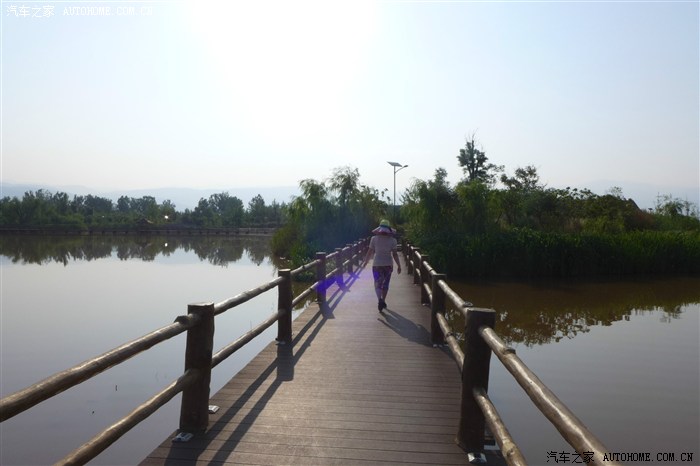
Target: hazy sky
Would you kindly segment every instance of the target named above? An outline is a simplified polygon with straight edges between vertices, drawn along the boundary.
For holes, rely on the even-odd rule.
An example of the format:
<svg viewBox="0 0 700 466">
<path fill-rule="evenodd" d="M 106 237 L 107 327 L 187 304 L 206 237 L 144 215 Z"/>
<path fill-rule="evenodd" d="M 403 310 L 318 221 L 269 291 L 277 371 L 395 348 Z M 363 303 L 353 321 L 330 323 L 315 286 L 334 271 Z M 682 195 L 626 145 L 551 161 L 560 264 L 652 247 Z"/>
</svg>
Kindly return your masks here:
<svg viewBox="0 0 700 466">
<path fill-rule="evenodd" d="M 697 203 L 700 169 L 700 9 L 698 1 L 432 2 L 372 1 L 188 1 L 114 2 L 2 1 L 2 182 L 86 186 L 101 190 L 170 187 L 218 188 L 297 185 L 302 178 L 326 179 L 337 166 L 357 167 L 363 183 L 381 189 L 392 188 L 393 172 L 387 160 L 410 165 L 396 175 L 399 194 L 414 178 L 431 179 L 436 168 L 445 167 L 453 184 L 463 176 L 456 157 L 472 133 L 493 164 L 505 165 L 507 174 L 524 165 L 536 165 L 543 181 L 552 187 L 621 187 L 629 197 L 639 189 L 680 194 Z"/>
</svg>

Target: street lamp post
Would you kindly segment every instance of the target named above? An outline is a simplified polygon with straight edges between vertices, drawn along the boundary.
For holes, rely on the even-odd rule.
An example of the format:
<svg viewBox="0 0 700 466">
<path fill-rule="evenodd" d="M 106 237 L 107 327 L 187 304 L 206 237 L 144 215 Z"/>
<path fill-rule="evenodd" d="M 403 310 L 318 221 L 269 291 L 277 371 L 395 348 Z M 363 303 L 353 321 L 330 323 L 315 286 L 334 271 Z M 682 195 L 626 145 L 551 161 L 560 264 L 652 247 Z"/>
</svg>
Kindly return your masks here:
<svg viewBox="0 0 700 466">
<path fill-rule="evenodd" d="M 396 198 L 396 173 L 402 169 L 408 167 L 408 165 L 402 165 L 401 163 L 393 162 L 386 162 L 393 167 L 394 178 L 393 180 L 394 184 L 393 203 L 393 207 L 394 223 L 395 225 L 397 220 L 396 211 L 396 206 L 395 202 Z"/>
</svg>

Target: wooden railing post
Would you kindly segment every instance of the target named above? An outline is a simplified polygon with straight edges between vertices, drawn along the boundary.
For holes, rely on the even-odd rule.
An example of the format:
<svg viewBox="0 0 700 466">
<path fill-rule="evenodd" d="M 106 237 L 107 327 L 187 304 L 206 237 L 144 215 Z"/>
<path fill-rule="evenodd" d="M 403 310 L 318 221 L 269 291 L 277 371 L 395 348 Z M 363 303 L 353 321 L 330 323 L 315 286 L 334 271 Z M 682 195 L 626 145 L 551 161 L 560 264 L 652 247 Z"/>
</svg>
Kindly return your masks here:
<svg viewBox="0 0 700 466">
<path fill-rule="evenodd" d="M 284 280 L 278 286 L 278 310 L 282 310 L 285 312 L 278 318 L 278 334 L 276 339 L 279 344 L 287 344 L 292 342 L 292 308 L 293 294 L 291 280 L 291 269 L 281 269 L 277 272 L 279 277 L 284 277 Z"/>
<path fill-rule="evenodd" d="M 420 280 L 421 262 L 417 259 L 420 255 L 420 248 L 413 248 L 411 259 L 414 264 L 413 284 L 419 284 Z"/>
<path fill-rule="evenodd" d="M 353 274 L 354 266 L 353 261 L 354 263 L 354 251 L 353 244 L 347 244 L 346 246 L 347 250 L 348 266 L 347 272 L 350 276 L 351 275 Z"/>
<path fill-rule="evenodd" d="M 424 284 L 430 283 L 431 278 L 430 278 L 427 265 L 429 257 L 428 255 L 421 255 L 420 274 L 420 280 L 419 282 L 421 294 L 421 303 L 425 304 L 429 303 L 430 299 Z"/>
<path fill-rule="evenodd" d="M 404 254 L 407 272 L 408 275 L 413 275 L 414 271 L 413 260 L 413 246 L 409 245 L 404 249 Z"/>
<path fill-rule="evenodd" d="M 466 311 L 465 326 L 465 339 L 464 362 L 462 373 L 462 386 L 459 428 L 456 441 L 459 446 L 469 453 L 481 453 L 484 445 L 485 418 L 474 396 L 474 387 L 481 387 L 486 393 L 488 389 L 489 369 L 491 351 L 489 347 L 479 334 L 479 329 L 484 326 L 492 328 L 495 326 L 495 311 L 491 309 L 471 308 Z"/>
<path fill-rule="evenodd" d="M 343 252 L 342 248 L 335 248 L 336 256 L 336 265 L 337 271 L 335 279 L 338 286 L 342 288 L 343 284 Z"/>
<path fill-rule="evenodd" d="M 316 290 L 317 302 L 320 304 L 324 304 L 326 301 L 326 272 L 326 252 L 316 252 L 316 259 L 319 261 L 316 267 L 316 280 L 318 283 Z"/>
<path fill-rule="evenodd" d="M 208 424 L 208 414 L 213 347 L 214 325 L 214 303 L 209 303 L 188 304 L 188 314 L 198 314 L 201 318 L 200 323 L 187 331 L 185 361 L 185 371 L 192 370 L 198 370 L 200 374 L 196 382 L 183 390 L 181 402 L 180 422 L 179 427 L 181 432 L 198 433 L 206 431 Z"/>
<path fill-rule="evenodd" d="M 432 294 L 431 309 L 431 341 L 433 345 L 443 345 L 445 342 L 445 337 L 438 322 L 437 315 L 439 313 L 444 313 L 445 309 L 445 293 L 439 285 L 439 280 L 446 280 L 446 275 L 432 272 L 431 277 L 431 290 Z"/>
</svg>

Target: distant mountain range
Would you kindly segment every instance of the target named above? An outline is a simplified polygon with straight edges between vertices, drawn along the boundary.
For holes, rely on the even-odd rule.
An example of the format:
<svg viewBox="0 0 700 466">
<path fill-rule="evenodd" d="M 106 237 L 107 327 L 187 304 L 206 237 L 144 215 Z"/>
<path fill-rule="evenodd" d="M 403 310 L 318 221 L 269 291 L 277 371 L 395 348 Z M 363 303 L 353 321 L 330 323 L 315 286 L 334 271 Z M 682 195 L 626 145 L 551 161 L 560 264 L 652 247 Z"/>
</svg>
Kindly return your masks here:
<svg viewBox="0 0 700 466">
<path fill-rule="evenodd" d="M 23 197 L 25 192 L 43 189 L 53 193 L 58 192 L 64 192 L 70 195 L 85 195 L 89 194 L 110 199 L 116 202 L 119 197 L 124 196 L 135 198 L 140 198 L 144 196 L 153 196 L 159 204 L 168 199 L 176 206 L 177 210 L 194 209 L 202 198 L 208 199 L 211 194 L 226 192 L 241 199 L 246 207 L 251 199 L 260 194 L 268 205 L 275 201 L 280 204 L 289 203 L 292 198 L 300 194 L 298 187 L 285 186 L 277 187 L 259 187 L 208 189 L 182 188 L 161 188 L 115 191 L 113 190 L 107 191 L 81 186 L 51 186 L 8 183 L 1 183 L 1 197 Z"/>
</svg>

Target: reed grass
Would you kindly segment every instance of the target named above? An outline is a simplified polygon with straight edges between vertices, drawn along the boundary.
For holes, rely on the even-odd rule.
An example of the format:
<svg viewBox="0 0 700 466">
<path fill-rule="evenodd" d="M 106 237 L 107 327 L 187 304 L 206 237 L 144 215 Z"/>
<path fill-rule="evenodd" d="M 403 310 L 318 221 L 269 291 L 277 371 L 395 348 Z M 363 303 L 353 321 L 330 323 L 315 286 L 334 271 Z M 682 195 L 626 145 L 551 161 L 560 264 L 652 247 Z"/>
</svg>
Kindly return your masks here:
<svg viewBox="0 0 700 466">
<path fill-rule="evenodd" d="M 566 233 L 544 232 L 527 229 L 513 229 L 507 231 L 493 232 L 480 235 L 459 235 L 452 233 L 435 234 L 420 240 L 421 248 L 429 254 L 431 264 L 439 270 L 444 270 L 449 275 L 469 277 L 564 277 L 641 274 L 691 274 L 700 273 L 700 232 L 639 231 L 611 234 L 601 233 Z"/>
</svg>

